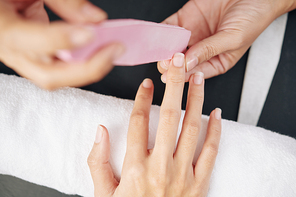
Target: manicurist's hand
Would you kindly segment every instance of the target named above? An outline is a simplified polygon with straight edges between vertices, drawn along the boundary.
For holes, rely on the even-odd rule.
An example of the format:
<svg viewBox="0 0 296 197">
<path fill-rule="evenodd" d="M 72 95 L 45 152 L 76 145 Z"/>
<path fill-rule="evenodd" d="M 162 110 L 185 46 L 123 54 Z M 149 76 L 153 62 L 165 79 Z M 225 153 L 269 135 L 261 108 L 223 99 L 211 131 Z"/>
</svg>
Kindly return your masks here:
<svg viewBox="0 0 296 197">
<path fill-rule="evenodd" d="M 149 113 L 153 96 L 153 85 L 151 79 L 145 79 L 139 88 L 135 101 L 134 108 L 131 115 L 127 140 L 127 148 L 120 181 L 116 180 L 109 162 L 110 147 L 108 131 L 105 127 L 99 126 L 93 148 L 89 156 L 88 161 L 94 184 L 96 197 L 124 196 L 128 197 L 133 196 L 193 196 L 197 197 L 206 196 L 208 191 L 211 174 L 214 166 L 219 144 L 221 132 L 221 109 L 216 109 L 211 113 L 209 121 L 206 139 L 201 153 L 196 163 L 193 165 L 193 159 L 201 126 L 201 117 L 204 94 L 204 80 L 202 72 L 194 74 L 190 77 L 187 107 L 182 129 L 176 150 L 174 152 L 181 111 L 181 104 L 183 89 L 185 78 L 184 54 L 175 54 L 174 58 L 169 64 L 165 94 L 160 111 L 160 116 L 155 145 L 153 149 L 147 150 L 149 126 Z"/>
<path fill-rule="evenodd" d="M 102 78 L 113 68 L 112 61 L 116 58 L 120 56 L 123 51 L 123 46 L 116 44 L 112 44 L 105 47 L 100 50 L 90 59 L 85 63 L 67 64 L 55 58 L 56 52 L 61 49 L 73 49 L 91 42 L 94 36 L 92 30 L 87 28 L 82 27 L 81 25 L 98 23 L 107 18 L 106 13 L 86 0 L 45 0 L 46 5 L 67 22 L 56 22 L 50 23 L 46 12 L 44 8 L 44 0 L 0 0 L 0 60 L 19 74 L 31 80 L 43 88 L 52 89 L 64 86 L 80 86 L 95 82 Z"/>
<path fill-rule="evenodd" d="M 200 71 L 205 74 L 205 78 L 209 78 L 226 72 L 234 66 L 255 40 L 268 26 L 274 19 L 287 12 L 296 8 L 295 0 L 190 0 L 176 13 L 167 18 L 164 23 L 181 26 L 191 31 L 192 35 L 189 44 L 189 49 L 186 53 L 186 80 L 188 80 L 191 74 Z M 161 73 L 165 75 L 168 67 L 168 61 L 163 61 L 158 63 L 158 68 Z"/>
</svg>

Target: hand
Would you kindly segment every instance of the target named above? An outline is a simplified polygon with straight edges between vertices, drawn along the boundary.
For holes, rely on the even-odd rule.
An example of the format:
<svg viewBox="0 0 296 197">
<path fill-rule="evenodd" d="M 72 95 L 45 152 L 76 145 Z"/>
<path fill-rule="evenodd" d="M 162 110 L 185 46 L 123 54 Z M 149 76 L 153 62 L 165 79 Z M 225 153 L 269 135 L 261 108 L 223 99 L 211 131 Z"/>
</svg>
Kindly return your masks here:
<svg viewBox="0 0 296 197">
<path fill-rule="evenodd" d="M 182 129 L 176 150 L 174 152 L 181 111 L 181 104 L 185 75 L 184 55 L 179 53 L 174 56 L 173 60 L 169 64 L 167 84 L 163 102 L 160 111 L 160 117 L 154 149 L 147 150 L 149 126 L 149 113 L 153 95 L 153 85 L 151 79 L 145 79 L 139 88 L 135 101 L 134 108 L 131 115 L 129 129 L 127 139 L 127 149 L 123 166 L 120 183 L 115 179 L 109 161 L 110 148 L 108 132 L 105 127 L 99 126 L 95 142 L 92 150 L 89 156 L 88 161 L 94 184 L 96 197 L 125 196 L 206 196 L 209 187 L 209 183 L 218 150 L 221 132 L 221 109 L 216 109 L 211 113 L 208 128 L 206 139 L 201 153 L 195 165 L 192 164 L 197 144 L 201 123 L 201 117 L 204 94 L 204 81 L 202 73 L 195 73 L 190 79 L 187 107 Z"/>
<path fill-rule="evenodd" d="M 210 78 L 224 73 L 234 66 L 255 40 L 272 22 L 275 19 L 281 15 L 295 8 L 295 0 L 189 0 L 179 11 L 168 18 L 162 23 L 181 26 L 191 31 L 192 35 L 189 44 L 189 49 L 186 53 L 186 80 L 188 81 L 190 75 L 198 71 L 203 72 L 206 78 Z M 168 61 L 158 62 L 158 68 L 161 73 L 165 75 L 168 67 Z"/>
<path fill-rule="evenodd" d="M 98 81 L 102 78 L 113 68 L 112 63 L 114 59 L 120 56 L 124 49 L 122 45 L 118 44 L 112 44 L 105 47 L 100 50 L 89 59 L 86 63 L 67 64 L 54 57 L 58 49 L 71 49 L 84 45 L 92 40 L 93 32 L 89 29 L 78 26 L 81 24 L 92 24 L 97 23 L 107 18 L 106 13 L 85 0 L 45 0 L 46 5 L 54 11 L 67 22 L 54 22 L 49 24 L 49 20 L 45 10 L 43 0 L 0 0 L 0 60 L 19 74 L 31 80 L 41 87 L 48 89 L 54 89 L 63 86 L 81 86 Z"/>
</svg>

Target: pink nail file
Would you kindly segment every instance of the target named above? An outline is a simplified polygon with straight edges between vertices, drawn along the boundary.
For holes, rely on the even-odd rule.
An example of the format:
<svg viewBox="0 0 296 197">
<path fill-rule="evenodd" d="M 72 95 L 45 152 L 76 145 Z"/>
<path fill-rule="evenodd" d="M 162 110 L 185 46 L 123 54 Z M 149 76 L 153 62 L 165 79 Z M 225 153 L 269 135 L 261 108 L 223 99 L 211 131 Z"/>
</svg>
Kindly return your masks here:
<svg viewBox="0 0 296 197">
<path fill-rule="evenodd" d="M 57 53 L 57 57 L 66 62 L 71 62 L 84 61 L 91 57 L 95 52 L 105 45 L 114 42 L 119 42 L 124 44 L 126 48 L 125 53 L 113 63 L 116 65 L 129 66 L 153 62 L 162 60 L 171 59 L 174 53 L 184 51 L 188 44 L 191 34 L 191 32 L 181 27 L 145 21 L 130 19 L 115 19 L 105 21 L 94 27 L 96 37 L 91 43 L 83 47 L 72 50 L 61 50 Z"/>
</svg>

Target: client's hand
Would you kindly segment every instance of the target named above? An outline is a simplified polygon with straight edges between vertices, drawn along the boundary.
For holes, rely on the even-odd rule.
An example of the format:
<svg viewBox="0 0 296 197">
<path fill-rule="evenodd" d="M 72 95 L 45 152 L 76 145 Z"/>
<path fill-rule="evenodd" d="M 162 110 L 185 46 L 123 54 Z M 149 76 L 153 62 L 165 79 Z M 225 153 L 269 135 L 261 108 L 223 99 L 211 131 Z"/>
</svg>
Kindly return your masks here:
<svg viewBox="0 0 296 197">
<path fill-rule="evenodd" d="M 160 111 L 160 117 L 154 149 L 147 150 L 149 126 L 149 113 L 153 95 L 153 85 L 151 79 L 145 79 L 139 88 L 135 101 L 134 108 L 131 115 L 127 141 L 127 148 L 121 176 L 120 182 L 116 180 L 109 162 L 110 146 L 108 132 L 105 127 L 99 126 L 93 148 L 89 156 L 88 161 L 94 184 L 96 197 L 125 196 L 206 196 L 208 191 L 211 174 L 214 166 L 219 144 L 221 131 L 221 109 L 216 109 L 211 113 L 208 128 L 206 139 L 201 153 L 196 163 L 192 165 L 201 126 L 201 117 L 204 94 L 204 81 L 202 73 L 197 73 L 191 76 L 186 113 L 184 118 L 182 131 L 175 151 L 175 145 L 181 111 L 181 104 L 185 75 L 184 54 L 176 54 L 169 65 L 166 89 L 162 105 Z"/>
<path fill-rule="evenodd" d="M 61 17 L 70 23 L 62 22 L 54 22 L 49 24 L 48 16 L 44 8 L 43 0 L 0 0 L 0 60 L 19 74 L 31 80 L 43 88 L 52 89 L 64 86 L 80 86 L 95 82 L 102 78 L 113 68 L 112 63 L 123 51 L 123 46 L 116 44 L 112 44 L 103 48 L 95 54 L 86 63 L 67 64 L 55 58 L 56 50 L 63 49 L 72 49 L 83 45 L 91 41 L 93 36 L 92 30 L 77 26 L 80 24 L 90 24 L 97 23 L 107 18 L 106 13 L 86 0 L 45 0 L 46 4 Z"/>
<path fill-rule="evenodd" d="M 206 79 L 224 73 L 234 66 L 255 40 L 268 26 L 272 21 L 281 15 L 291 10 L 296 8 L 296 0 L 190 0 L 176 13 L 167 18 L 164 23 L 181 26 L 191 31 L 192 35 L 189 44 L 189 49 L 186 53 L 186 68 L 187 66 L 186 80 L 188 80 L 190 75 L 198 71 L 203 72 Z M 158 62 L 158 68 L 161 73 L 166 75 L 167 65 L 167 61 Z"/>
</svg>

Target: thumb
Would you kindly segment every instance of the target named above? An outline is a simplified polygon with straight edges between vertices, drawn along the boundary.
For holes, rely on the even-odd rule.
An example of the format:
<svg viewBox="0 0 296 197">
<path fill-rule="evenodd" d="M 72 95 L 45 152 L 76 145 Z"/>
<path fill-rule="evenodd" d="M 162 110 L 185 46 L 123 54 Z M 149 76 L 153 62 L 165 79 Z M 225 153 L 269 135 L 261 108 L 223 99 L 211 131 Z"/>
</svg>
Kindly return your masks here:
<svg viewBox="0 0 296 197">
<path fill-rule="evenodd" d="M 191 70 L 199 64 L 209 60 L 214 57 L 220 54 L 231 51 L 239 49 L 243 46 L 239 39 L 241 38 L 241 36 L 234 33 L 223 31 L 221 31 L 201 41 L 190 47 L 186 53 L 186 68 L 187 72 Z"/>
<path fill-rule="evenodd" d="M 22 15 L 27 19 L 31 20 L 32 21 L 45 23 L 49 23 L 49 19 L 47 13 L 44 8 L 44 4 L 43 1 L 36 1 L 33 3 L 24 10 L 22 11 Z"/>
<path fill-rule="evenodd" d="M 113 171 L 111 166 L 109 162 L 110 154 L 110 146 L 109 137 L 107 129 L 103 126 L 100 125 L 97 130 L 97 132 L 94 144 L 88 158 L 88 163 L 93 181 L 95 190 L 95 196 L 98 197 L 112 196 L 115 190 L 118 185 L 118 181 L 115 179 Z"/>
<path fill-rule="evenodd" d="M 97 23 L 107 18 L 107 14 L 101 9 L 97 7 L 88 1 L 86 0 L 45 0 L 46 5 L 62 18 L 69 22 L 74 23 Z"/>
</svg>

